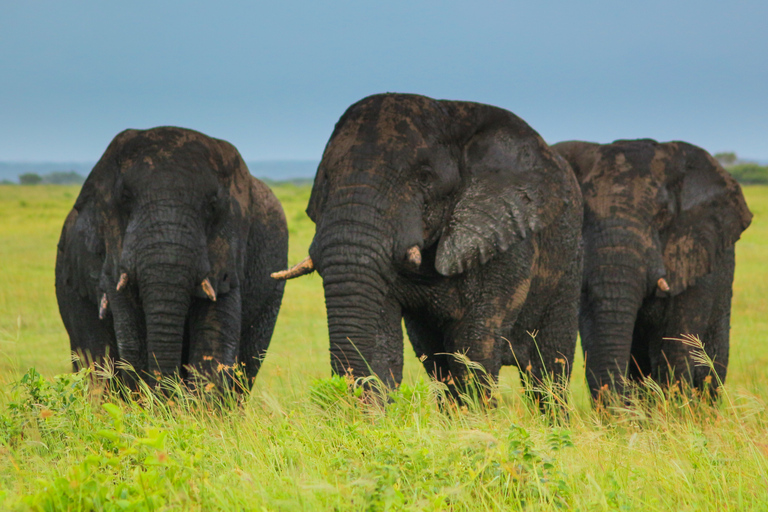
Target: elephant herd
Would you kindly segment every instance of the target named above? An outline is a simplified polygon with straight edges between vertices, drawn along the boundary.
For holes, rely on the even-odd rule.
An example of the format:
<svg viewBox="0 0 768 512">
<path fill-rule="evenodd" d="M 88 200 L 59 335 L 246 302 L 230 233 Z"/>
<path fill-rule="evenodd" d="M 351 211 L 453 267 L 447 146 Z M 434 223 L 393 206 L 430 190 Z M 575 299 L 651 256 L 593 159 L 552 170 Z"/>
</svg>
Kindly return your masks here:
<svg viewBox="0 0 768 512">
<path fill-rule="evenodd" d="M 90 174 L 61 232 L 56 265 L 56 294 L 73 350 L 93 360 L 125 360 L 136 372 L 120 372 L 129 383 L 137 375 L 150 382 L 175 373 L 186 379 L 199 372 L 219 383 L 222 367 L 241 365 L 250 386 L 267 351 L 287 280 L 316 270 L 323 280 L 333 372 L 360 377 L 374 374 L 391 386 L 403 379 L 403 320 L 414 350 L 429 374 L 456 395 L 480 365 L 485 379 L 495 381 L 502 365 L 517 365 L 526 384 L 550 378 L 565 385 L 570 378 L 578 332 L 582 339 L 588 385 L 595 399 L 606 389 L 622 392 L 625 381 L 650 377 L 665 385 L 680 378 L 699 388 L 715 389 L 726 378 L 735 243 L 752 220 L 739 185 L 705 150 L 683 142 L 658 143 L 652 140 L 620 140 L 605 145 L 572 141 L 549 146 L 528 124 L 510 112 L 490 105 L 391 93 L 369 96 L 349 107 L 336 124 L 319 165 L 306 212 L 317 228 L 306 259 L 286 271 L 288 238 L 283 208 L 267 186 L 250 175 L 238 151 L 230 144 L 187 129 L 168 127 L 125 131 L 116 136 Z M 697 366 L 690 347 L 673 339 L 683 334 L 699 334 L 714 368 Z"/>
</svg>

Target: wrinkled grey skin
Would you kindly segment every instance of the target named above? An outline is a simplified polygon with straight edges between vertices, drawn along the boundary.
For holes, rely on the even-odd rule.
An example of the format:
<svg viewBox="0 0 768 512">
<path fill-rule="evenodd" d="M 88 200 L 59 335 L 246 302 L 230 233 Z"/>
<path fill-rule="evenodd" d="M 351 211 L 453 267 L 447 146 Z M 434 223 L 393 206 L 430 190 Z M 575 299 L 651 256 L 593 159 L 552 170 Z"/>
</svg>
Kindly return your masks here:
<svg viewBox="0 0 768 512">
<path fill-rule="evenodd" d="M 409 94 L 383 94 L 368 97 L 351 106 L 338 122 L 319 166 L 307 212 L 317 228 L 309 253 L 323 280 L 327 310 L 332 367 L 336 373 L 363 376 L 375 374 L 390 385 L 401 382 L 403 359 L 402 319 L 416 354 L 431 376 L 460 386 L 467 374 L 466 367 L 451 354 L 462 353 L 483 367 L 494 380 L 502 365 L 516 365 L 536 382 L 549 373 L 568 378 L 576 340 L 580 264 L 581 200 L 577 182 L 567 163 L 550 150 L 538 134 L 514 114 L 492 106 L 466 102 L 442 101 Z M 417 246 L 421 261 L 416 263 L 408 254 Z M 538 349 L 527 331 L 537 331 Z"/>
<path fill-rule="evenodd" d="M 701 389 L 707 381 L 711 390 L 725 380 L 728 361 L 732 283 L 735 264 L 734 244 L 752 219 L 739 185 L 705 150 L 683 142 L 660 143 L 645 139 L 619 141 L 604 145 L 574 141 L 560 143 L 553 146 L 572 166 L 580 182 L 584 200 L 584 268 L 580 313 L 580 329 L 586 362 L 587 378 L 593 397 L 598 398 L 602 389 L 623 390 L 623 376 L 639 380 L 648 375 L 665 384 L 682 377 Z M 696 366 L 689 346 L 666 338 L 680 338 L 681 334 L 699 335 L 707 353 L 714 361 L 717 375 L 711 375 L 708 367 Z M 658 280 L 662 278 L 670 290 L 664 291 Z"/>
<path fill-rule="evenodd" d="M 64 225 L 58 247 L 56 270 L 56 289 L 61 315 L 70 337 L 71 349 L 97 362 L 107 357 L 126 361 L 148 380 L 178 372 L 184 377 L 192 367 L 218 381 L 217 366 L 243 363 L 249 385 L 255 376 L 269 344 L 285 286 L 269 278 L 269 273 L 285 266 L 287 257 L 287 227 L 281 206 L 267 186 L 251 176 L 237 150 L 230 144 L 184 128 L 162 127 L 146 130 L 127 130 L 116 136 L 88 177 L 77 200 Z M 117 285 L 123 272 L 127 277 L 127 284 L 118 292 Z M 201 284 L 207 278 L 214 294 L 206 293 Z M 99 315 L 103 296 L 108 304 Z"/>
</svg>

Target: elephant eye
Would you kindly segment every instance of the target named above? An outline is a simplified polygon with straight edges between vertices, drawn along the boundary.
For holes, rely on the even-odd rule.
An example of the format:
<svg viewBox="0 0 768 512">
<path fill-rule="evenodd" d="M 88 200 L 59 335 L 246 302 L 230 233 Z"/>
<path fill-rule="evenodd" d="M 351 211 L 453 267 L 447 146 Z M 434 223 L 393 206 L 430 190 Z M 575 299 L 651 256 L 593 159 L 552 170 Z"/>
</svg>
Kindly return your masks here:
<svg viewBox="0 0 768 512">
<path fill-rule="evenodd" d="M 435 177 L 433 169 L 427 165 L 423 165 L 419 167 L 416 175 L 419 185 L 423 187 L 429 187 L 433 182 Z"/>
<path fill-rule="evenodd" d="M 219 193 L 214 193 L 209 196 L 205 204 L 205 212 L 208 217 L 213 217 L 221 210 L 223 205 L 223 201 Z"/>
<path fill-rule="evenodd" d="M 121 189 L 119 198 L 120 202 L 124 205 L 126 205 L 130 204 L 133 199 L 133 195 L 132 193 L 127 187 L 123 186 Z"/>
</svg>

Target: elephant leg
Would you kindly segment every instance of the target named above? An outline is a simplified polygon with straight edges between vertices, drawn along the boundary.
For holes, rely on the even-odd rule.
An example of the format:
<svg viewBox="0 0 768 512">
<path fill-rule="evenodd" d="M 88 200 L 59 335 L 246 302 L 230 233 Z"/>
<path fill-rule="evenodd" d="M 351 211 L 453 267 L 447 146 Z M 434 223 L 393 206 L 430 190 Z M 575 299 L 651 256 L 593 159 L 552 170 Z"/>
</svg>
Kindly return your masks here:
<svg viewBox="0 0 768 512">
<path fill-rule="evenodd" d="M 552 295 L 552 301 L 544 307 L 543 311 L 536 319 L 530 318 L 523 311 L 514 329 L 516 344 L 529 347 L 527 360 L 518 362 L 521 380 L 528 396 L 539 405 L 544 413 L 548 403 L 562 408 L 567 402 L 567 390 L 573 365 L 577 338 L 579 297 L 580 265 L 575 261 L 573 267 L 565 274 Z"/>
<path fill-rule="evenodd" d="M 107 316 L 103 319 L 99 319 L 98 307 L 86 299 L 81 297 L 73 290 L 65 286 L 58 286 L 57 291 L 57 296 L 63 321 L 69 335 L 71 350 L 78 355 L 80 361 L 73 361 L 73 370 L 76 371 L 80 368 L 117 360 L 119 356 L 111 312 L 107 312 Z"/>
<path fill-rule="evenodd" d="M 653 365 L 653 374 L 661 384 L 670 385 L 681 379 L 686 379 L 689 383 L 694 384 L 698 373 L 708 374 L 708 370 L 698 369 L 693 356 L 697 349 L 679 341 L 682 335 L 698 335 L 706 348 L 710 341 L 706 339 L 714 309 L 716 294 L 713 285 L 716 277 L 711 274 L 699 279 L 696 285 L 671 298 L 666 315 L 667 320 L 662 331 L 661 339 L 652 340 L 651 358 Z"/>
<path fill-rule="evenodd" d="M 196 371 L 218 382 L 222 379 L 236 377 L 236 372 L 243 370 L 233 367 L 237 362 L 241 328 L 241 303 L 240 290 L 236 288 L 225 294 L 220 295 L 215 302 L 205 299 L 194 299 L 190 308 L 189 323 L 189 336 L 188 359 L 187 364 Z"/>
<path fill-rule="evenodd" d="M 245 374 L 247 378 L 248 385 L 252 386 L 257 374 L 266 355 L 276 323 L 282 300 L 282 287 L 278 293 L 273 294 L 267 302 L 262 304 L 254 311 L 247 310 L 247 305 L 244 305 L 243 319 L 239 359 L 245 366 Z"/>
<path fill-rule="evenodd" d="M 577 323 L 577 305 L 575 301 L 559 300 L 547 309 L 541 319 L 540 327 L 533 338 L 529 365 L 530 369 L 525 369 L 529 383 L 535 386 L 543 386 L 546 392 L 550 391 L 556 396 L 555 400 L 565 404 L 566 396 L 566 389 L 569 382 L 575 355 Z"/>
<path fill-rule="evenodd" d="M 697 334 L 703 344 L 704 353 L 714 366 L 715 376 L 709 365 L 694 361 L 693 355 L 699 349 L 671 340 L 663 340 L 661 349 L 665 357 L 663 363 L 669 361 L 671 366 L 684 368 L 684 375 L 694 387 L 715 389 L 725 381 L 729 356 L 729 339 L 733 276 L 735 263 L 733 248 L 724 255 L 713 273 L 699 279 L 695 285 L 674 298 L 669 316 L 670 320 L 665 329 L 665 337 L 679 338 L 681 334 Z"/>
<path fill-rule="evenodd" d="M 735 264 L 735 247 L 730 247 L 724 254 L 717 267 L 714 277 L 715 281 L 714 302 L 708 330 L 703 340 L 705 344 L 704 348 L 713 363 L 716 375 L 712 376 L 709 368 L 697 367 L 694 377 L 694 385 L 700 389 L 706 386 L 715 391 L 719 385 L 725 383 L 729 358 L 730 334 L 730 324 Z"/>
<path fill-rule="evenodd" d="M 647 377 L 653 375 L 653 365 L 651 359 L 651 351 L 660 349 L 658 343 L 652 340 L 661 340 L 664 336 L 662 327 L 665 314 L 665 310 L 668 299 L 664 298 L 650 297 L 645 299 L 637 315 L 637 319 L 634 327 L 629 362 L 627 370 L 627 379 L 635 382 L 640 383 Z"/>
<path fill-rule="evenodd" d="M 717 292 L 714 293 L 715 299 L 708 329 L 703 341 L 705 350 L 712 362 L 717 375 L 712 377 L 710 369 L 698 366 L 694 375 L 694 385 L 699 388 L 703 388 L 706 383 L 710 389 L 716 389 L 721 384 L 725 383 L 729 359 L 730 327 L 735 261 L 734 251 L 732 247 L 724 258 L 725 260 L 715 275 Z"/>
<path fill-rule="evenodd" d="M 450 373 L 446 382 L 452 395 L 457 398 L 463 393 L 472 393 L 476 390 L 468 384 L 472 382 L 480 386 L 484 399 L 489 399 L 492 386 L 497 382 L 500 369 L 502 356 L 501 345 L 502 340 L 501 323 L 505 312 L 500 312 L 496 315 L 480 315 L 478 310 L 474 313 L 460 321 L 450 328 L 446 337 L 445 344 L 447 364 Z"/>
<path fill-rule="evenodd" d="M 428 374 L 433 378 L 444 383 L 449 377 L 450 373 L 449 360 L 452 356 L 446 353 L 443 332 L 435 326 L 433 321 L 421 312 L 403 311 L 404 321 L 409 338 L 416 354 L 419 358 Z"/>
</svg>

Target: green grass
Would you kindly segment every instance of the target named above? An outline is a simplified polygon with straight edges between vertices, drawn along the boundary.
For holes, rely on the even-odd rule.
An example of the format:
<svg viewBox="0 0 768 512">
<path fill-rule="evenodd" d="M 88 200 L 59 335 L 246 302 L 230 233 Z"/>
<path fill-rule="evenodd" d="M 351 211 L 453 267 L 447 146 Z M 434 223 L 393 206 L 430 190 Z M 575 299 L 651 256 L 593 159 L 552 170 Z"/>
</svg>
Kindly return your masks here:
<svg viewBox="0 0 768 512">
<path fill-rule="evenodd" d="M 768 343 L 768 271 L 764 259 L 768 249 L 768 187 L 746 187 L 745 194 L 756 219 L 738 244 L 731 338 L 731 361 L 724 396 L 716 408 L 678 394 L 665 396 L 655 389 L 642 390 L 644 399 L 605 415 L 589 407 L 581 358 L 576 361 L 568 423 L 555 427 L 524 403 L 513 367 L 502 370 L 499 405 L 495 409 L 439 407 L 441 390 L 429 382 L 407 343 L 404 386 L 390 393 L 390 404 L 384 409 L 349 392 L 343 377 L 331 379 L 321 281 L 316 274 L 289 282 L 273 340 L 252 394 L 243 406 L 221 409 L 212 400 L 180 394 L 165 404 L 147 394 L 127 402 L 99 390 L 83 374 L 54 376 L 69 371 L 69 344 L 58 314 L 53 287 L 55 248 L 61 225 L 78 192 L 75 186 L 0 187 L 0 509 L 75 510 L 445 510 L 569 509 L 588 510 L 765 510 L 768 499 Z M 315 227 L 304 214 L 310 188 L 286 185 L 274 188 L 286 210 L 291 236 L 289 264 L 304 258 Z"/>
</svg>

